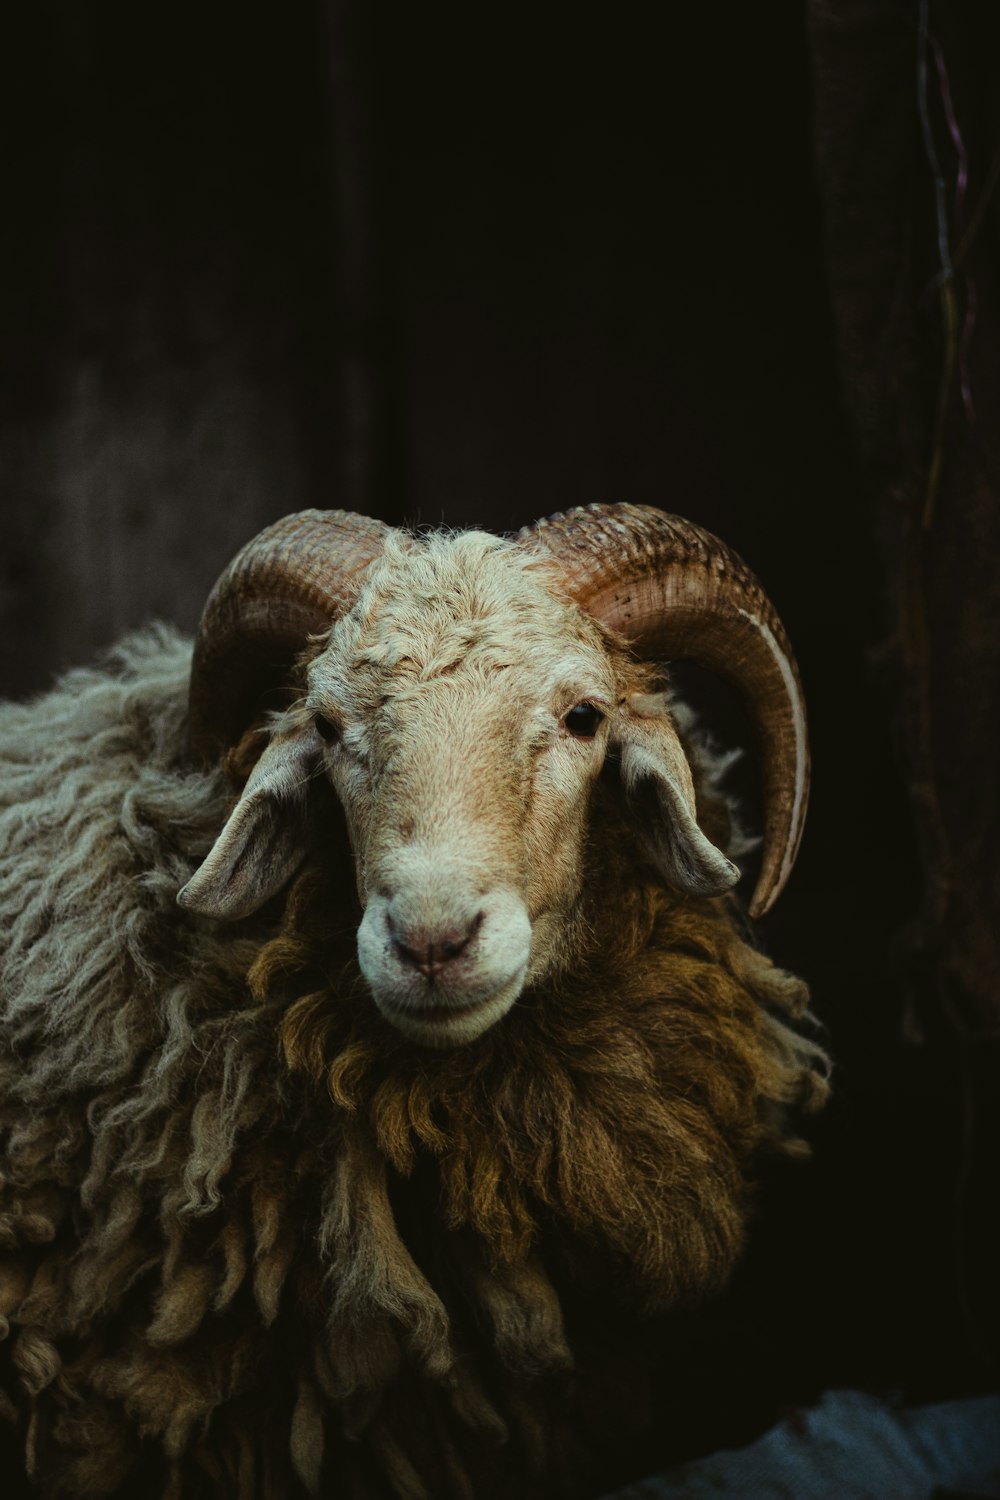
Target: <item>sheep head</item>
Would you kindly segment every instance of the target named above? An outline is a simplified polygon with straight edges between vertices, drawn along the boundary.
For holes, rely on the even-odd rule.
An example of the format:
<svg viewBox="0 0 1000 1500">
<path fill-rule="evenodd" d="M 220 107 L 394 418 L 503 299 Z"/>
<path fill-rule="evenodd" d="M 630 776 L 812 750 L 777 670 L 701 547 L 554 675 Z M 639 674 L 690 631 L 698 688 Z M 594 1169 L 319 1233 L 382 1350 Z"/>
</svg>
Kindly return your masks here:
<svg viewBox="0 0 1000 1500">
<path fill-rule="evenodd" d="M 606 761 L 615 761 L 622 794 L 668 884 L 687 892 L 713 896 L 731 887 L 739 872 L 699 829 L 691 774 L 663 694 L 651 692 L 650 669 L 629 650 L 617 627 L 577 601 L 581 589 L 596 582 L 565 566 L 565 546 L 542 531 L 513 543 L 475 532 L 418 539 L 381 530 L 370 536 L 375 557 L 358 558 L 356 585 L 310 653 L 302 699 L 274 721 L 271 737 L 215 847 L 178 898 L 191 911 L 224 920 L 247 916 L 283 887 L 312 842 L 310 795 L 316 777 L 329 779 L 345 811 L 363 914 L 358 934 L 358 961 L 377 1005 L 388 1020 L 417 1042 L 445 1047 L 471 1040 L 499 1020 L 527 986 L 571 962 L 576 946 L 591 790 Z"/>
</svg>

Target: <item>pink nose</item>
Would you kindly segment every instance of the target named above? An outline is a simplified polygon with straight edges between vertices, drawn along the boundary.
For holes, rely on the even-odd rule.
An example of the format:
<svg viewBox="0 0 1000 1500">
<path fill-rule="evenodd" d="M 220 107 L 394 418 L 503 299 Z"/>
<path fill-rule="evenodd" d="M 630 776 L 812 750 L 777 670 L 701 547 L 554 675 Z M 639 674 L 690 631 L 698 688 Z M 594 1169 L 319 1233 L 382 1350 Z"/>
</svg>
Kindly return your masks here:
<svg viewBox="0 0 1000 1500">
<path fill-rule="evenodd" d="M 387 913 L 387 921 L 392 942 L 397 955 L 402 962 L 417 969 L 431 980 L 467 949 L 482 922 L 482 913 L 478 913 L 464 929 L 452 927 L 435 929 L 411 928 L 397 929 L 391 915 Z"/>
</svg>

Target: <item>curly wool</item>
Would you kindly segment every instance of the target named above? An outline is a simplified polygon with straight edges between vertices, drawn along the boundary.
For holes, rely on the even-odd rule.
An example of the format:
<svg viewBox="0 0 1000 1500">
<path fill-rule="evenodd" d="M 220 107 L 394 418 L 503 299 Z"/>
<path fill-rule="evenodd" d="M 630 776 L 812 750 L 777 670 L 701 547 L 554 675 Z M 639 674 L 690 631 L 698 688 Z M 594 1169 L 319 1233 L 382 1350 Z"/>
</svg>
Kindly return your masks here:
<svg viewBox="0 0 1000 1500">
<path fill-rule="evenodd" d="M 467 1047 L 439 1053 L 413 1046 L 380 1019 L 357 974 L 352 873 L 332 806 L 326 811 L 334 857 L 311 862 L 284 904 L 228 929 L 182 917 L 174 896 L 211 845 L 232 795 L 222 776 L 192 771 L 184 758 L 188 645 L 164 630 L 132 639 L 104 670 L 73 673 L 47 698 L 0 714 L 0 927 L 4 934 L 0 1084 L 0 1397 L 23 1426 L 29 1470 L 44 1495 L 177 1497 L 321 1494 L 462 1497 L 583 1494 L 580 1408 L 608 1409 L 585 1365 L 586 1332 L 567 1310 L 578 1293 L 620 1305 L 620 1318 L 674 1308 L 722 1284 L 743 1242 L 752 1158 L 762 1145 L 801 1151 L 787 1121 L 788 1106 L 815 1107 L 825 1094 L 825 1056 L 790 1023 L 804 1010 L 805 990 L 739 939 L 724 903 L 680 900 L 643 877 L 600 790 L 594 808 L 590 970 L 523 997 L 507 1020 Z"/>
</svg>

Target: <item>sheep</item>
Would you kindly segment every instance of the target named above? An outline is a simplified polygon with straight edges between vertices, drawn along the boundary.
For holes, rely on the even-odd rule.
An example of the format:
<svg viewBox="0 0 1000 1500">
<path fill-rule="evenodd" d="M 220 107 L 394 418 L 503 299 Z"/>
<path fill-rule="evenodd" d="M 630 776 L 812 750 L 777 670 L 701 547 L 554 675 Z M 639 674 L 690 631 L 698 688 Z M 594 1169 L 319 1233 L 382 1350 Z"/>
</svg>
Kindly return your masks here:
<svg viewBox="0 0 1000 1500">
<path fill-rule="evenodd" d="M 788 879 L 804 817 L 809 768 L 797 671 L 774 609 L 741 561 L 699 527 L 642 506 L 572 510 L 506 540 L 476 531 L 415 536 L 339 512 L 300 512 L 251 541 L 212 590 L 194 648 L 165 626 L 127 638 L 101 666 L 73 671 L 39 701 L 0 713 L 0 1173 L 0 1395 L 37 1493 L 63 1497 L 353 1497 L 450 1500 L 586 1495 L 643 1373 L 629 1351 L 643 1320 L 697 1304 L 726 1284 L 744 1240 L 760 1152 L 804 1153 L 793 1116 L 824 1101 L 828 1058 L 810 1029 L 805 986 L 760 953 L 731 890 L 745 842 L 719 781 L 725 764 L 672 694 L 660 659 L 694 654 L 747 692 L 764 749 L 764 858 L 751 912 L 763 913 Z"/>
</svg>

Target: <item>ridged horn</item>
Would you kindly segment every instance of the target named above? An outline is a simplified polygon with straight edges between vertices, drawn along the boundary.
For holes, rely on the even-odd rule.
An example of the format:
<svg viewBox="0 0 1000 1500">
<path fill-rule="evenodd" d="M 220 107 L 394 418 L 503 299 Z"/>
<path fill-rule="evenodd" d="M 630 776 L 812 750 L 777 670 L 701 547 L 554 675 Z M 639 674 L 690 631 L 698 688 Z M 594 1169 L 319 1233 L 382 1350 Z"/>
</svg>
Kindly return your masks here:
<svg viewBox="0 0 1000 1500">
<path fill-rule="evenodd" d="M 292 661 L 303 649 L 309 635 L 324 632 L 357 596 L 360 577 L 382 549 L 389 527 L 377 520 L 347 512 L 310 509 L 286 516 L 255 536 L 242 548 L 216 582 L 205 605 L 195 645 L 190 686 L 189 710 L 192 750 L 206 759 L 215 758 L 237 740 L 264 702 L 261 694 L 280 685 Z"/>
<path fill-rule="evenodd" d="M 752 917 L 765 915 L 780 894 L 792 870 L 803 828 L 809 791 L 809 757 L 804 700 L 797 666 L 780 619 L 753 572 L 721 540 L 689 521 L 647 506 L 620 504 L 579 507 L 524 528 L 517 540 L 557 560 L 572 598 L 592 616 L 626 636 L 647 659 L 689 659 L 731 681 L 745 699 L 759 739 L 764 796 L 764 846 L 760 874 L 750 907 Z"/>
</svg>

